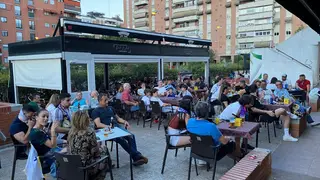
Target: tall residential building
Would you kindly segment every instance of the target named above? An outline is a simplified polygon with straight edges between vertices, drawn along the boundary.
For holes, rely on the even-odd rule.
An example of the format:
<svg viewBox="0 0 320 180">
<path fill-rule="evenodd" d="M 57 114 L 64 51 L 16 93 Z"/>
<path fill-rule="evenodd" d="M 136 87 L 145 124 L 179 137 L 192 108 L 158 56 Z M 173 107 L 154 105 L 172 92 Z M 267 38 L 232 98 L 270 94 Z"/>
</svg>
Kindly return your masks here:
<svg viewBox="0 0 320 180">
<path fill-rule="evenodd" d="M 105 17 L 97 17 L 91 16 L 77 15 L 76 18 L 82 20 L 80 21 L 89 23 L 98 24 L 111 26 L 115 26 L 120 27 L 122 25 L 123 21 L 120 19 L 115 17 L 111 18 Z"/>
<path fill-rule="evenodd" d="M 17 42 L 15 41 L 31 40 L 43 38 L 52 36 L 53 33 L 59 18 L 64 15 L 73 17 L 80 12 L 80 1 L 70 0 L 55 0 L 1 0 L 0 3 L 0 47 L 0 58 L 4 64 L 8 62 L 8 43 Z"/>
<path fill-rule="evenodd" d="M 216 53 L 217 59 L 225 59 L 233 60 L 235 56 L 244 53 L 250 53 L 250 48 L 259 47 L 269 47 L 283 41 L 291 36 L 301 25 L 305 25 L 296 17 L 286 10 L 273 0 L 180 0 L 124 0 L 124 21 L 125 27 L 171 34 L 212 40 L 212 47 Z"/>
</svg>

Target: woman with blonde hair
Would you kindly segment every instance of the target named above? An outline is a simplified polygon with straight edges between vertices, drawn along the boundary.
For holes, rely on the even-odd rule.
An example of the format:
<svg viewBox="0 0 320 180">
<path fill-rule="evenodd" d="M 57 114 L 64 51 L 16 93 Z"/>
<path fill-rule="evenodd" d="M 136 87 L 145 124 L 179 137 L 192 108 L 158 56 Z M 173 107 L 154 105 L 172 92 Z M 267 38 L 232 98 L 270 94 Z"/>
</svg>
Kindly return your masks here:
<svg viewBox="0 0 320 180">
<path fill-rule="evenodd" d="M 97 141 L 96 135 L 93 129 L 89 128 L 90 119 L 87 113 L 83 111 L 78 111 L 73 114 L 72 119 L 72 126 L 68 136 L 68 140 L 69 150 L 71 154 L 76 155 L 80 155 L 83 166 L 87 166 L 95 162 L 100 159 L 103 155 L 109 154 L 106 146 L 100 148 Z M 111 163 L 111 161 L 107 162 L 108 158 L 97 165 L 93 167 L 88 171 L 89 175 L 89 179 L 97 179 L 101 180 L 105 179 L 107 169 Z"/>
<path fill-rule="evenodd" d="M 46 104 L 46 109 L 49 113 L 49 118 L 48 123 L 51 123 L 53 119 L 52 119 L 54 116 L 54 112 L 56 108 L 60 103 L 60 99 L 58 94 L 52 94 L 47 105 Z"/>
</svg>

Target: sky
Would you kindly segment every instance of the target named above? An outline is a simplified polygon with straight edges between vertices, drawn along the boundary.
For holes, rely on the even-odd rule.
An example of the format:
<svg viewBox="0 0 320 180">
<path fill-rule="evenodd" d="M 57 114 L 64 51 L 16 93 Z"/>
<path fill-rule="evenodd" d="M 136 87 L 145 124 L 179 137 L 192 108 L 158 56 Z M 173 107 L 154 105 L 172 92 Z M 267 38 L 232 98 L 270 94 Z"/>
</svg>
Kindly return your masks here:
<svg viewBox="0 0 320 180">
<path fill-rule="evenodd" d="M 87 12 L 94 11 L 104 13 L 106 17 L 112 17 L 116 15 L 120 15 L 121 19 L 123 19 L 123 0 L 81 0 L 81 10 L 83 15 L 86 15 Z"/>
</svg>

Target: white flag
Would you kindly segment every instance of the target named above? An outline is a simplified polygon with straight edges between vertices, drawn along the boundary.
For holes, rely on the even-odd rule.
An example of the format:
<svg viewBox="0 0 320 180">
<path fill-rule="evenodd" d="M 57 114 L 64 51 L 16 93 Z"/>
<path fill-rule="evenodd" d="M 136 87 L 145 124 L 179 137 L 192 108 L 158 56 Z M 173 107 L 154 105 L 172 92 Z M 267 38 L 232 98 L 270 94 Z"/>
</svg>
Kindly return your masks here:
<svg viewBox="0 0 320 180">
<path fill-rule="evenodd" d="M 41 164 L 36 150 L 31 143 L 31 148 L 29 152 L 27 161 L 24 172 L 25 171 L 27 178 L 27 180 L 42 180 L 44 177 L 42 171 L 42 169 Z"/>
</svg>

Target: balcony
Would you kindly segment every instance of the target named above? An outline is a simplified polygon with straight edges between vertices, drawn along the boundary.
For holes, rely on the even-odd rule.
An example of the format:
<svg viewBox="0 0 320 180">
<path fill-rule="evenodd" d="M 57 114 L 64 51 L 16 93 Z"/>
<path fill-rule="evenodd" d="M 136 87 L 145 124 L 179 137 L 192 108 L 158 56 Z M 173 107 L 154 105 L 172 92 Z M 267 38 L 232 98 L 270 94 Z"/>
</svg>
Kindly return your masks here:
<svg viewBox="0 0 320 180">
<path fill-rule="evenodd" d="M 272 41 L 272 36 L 270 35 L 266 36 L 264 36 L 250 37 L 241 38 L 237 38 L 238 43 L 246 43 L 259 42 L 263 42 L 270 41 L 268 42 Z"/>
<path fill-rule="evenodd" d="M 228 8 L 232 7 L 231 6 L 231 1 L 228 2 L 227 1 L 225 7 Z"/>
<path fill-rule="evenodd" d="M 197 5 L 202 5 L 203 4 L 203 0 L 198 0 L 197 3 Z"/>
<path fill-rule="evenodd" d="M 175 36 L 176 35 L 189 37 L 198 38 L 199 38 L 199 31 L 197 30 L 191 30 L 193 31 L 189 31 L 183 32 L 184 31 L 178 32 L 173 31 L 175 32 L 173 32 Z"/>
<path fill-rule="evenodd" d="M 256 14 L 241 15 L 239 17 L 239 21 L 243 21 L 247 20 L 258 19 L 269 18 L 273 17 L 273 11 L 268 11 L 270 12 L 255 13 Z"/>
<path fill-rule="evenodd" d="M 173 20 L 174 23 L 185 22 L 191 21 L 195 21 L 199 20 L 199 17 L 196 15 L 192 15 L 194 16 L 189 16 L 181 18 L 177 18 Z"/>
<path fill-rule="evenodd" d="M 257 48 L 261 48 L 270 47 L 271 45 L 271 41 L 262 41 L 258 42 L 254 42 L 254 47 Z"/>
<path fill-rule="evenodd" d="M 149 22 L 149 18 L 146 17 L 144 18 L 135 19 L 134 21 L 136 23 L 145 22 Z"/>
<path fill-rule="evenodd" d="M 135 29 L 139 30 L 148 31 L 150 30 L 148 26 L 143 26 L 145 27 L 136 27 Z"/>
<path fill-rule="evenodd" d="M 273 29 L 273 25 L 270 23 L 271 24 L 267 24 L 252 26 L 248 26 L 238 27 L 238 32 L 244 32 L 257 31 L 266 30 Z"/>
<path fill-rule="evenodd" d="M 198 30 L 199 28 L 199 26 L 191 26 L 187 27 L 177 27 L 173 29 L 173 33 L 184 32 Z"/>
<path fill-rule="evenodd" d="M 134 24 L 136 28 L 146 27 L 150 26 L 149 25 L 147 21 L 143 21 L 139 22 L 135 22 Z"/>
<path fill-rule="evenodd" d="M 197 6 L 188 6 L 190 7 L 186 7 L 173 9 L 173 18 L 180 18 L 182 17 L 195 15 L 197 14 L 198 8 Z"/>
<path fill-rule="evenodd" d="M 147 11 L 149 11 L 147 7 L 143 8 L 142 8 L 134 11 L 134 15 L 138 14 L 147 13 L 149 12 Z"/>
<path fill-rule="evenodd" d="M 148 14 L 148 13 L 135 13 L 133 17 L 135 18 L 133 19 L 146 18 Z"/>
<path fill-rule="evenodd" d="M 66 4 L 64 4 L 64 8 L 65 12 L 75 14 L 79 14 L 80 16 L 81 12 L 81 8 L 79 7 Z"/>
<path fill-rule="evenodd" d="M 173 0 L 172 2 L 173 4 L 177 4 L 181 3 L 181 4 L 185 2 L 185 0 Z"/>
<path fill-rule="evenodd" d="M 135 0 L 134 3 L 135 6 L 146 5 L 147 5 L 149 1 L 147 0 Z"/>
</svg>

